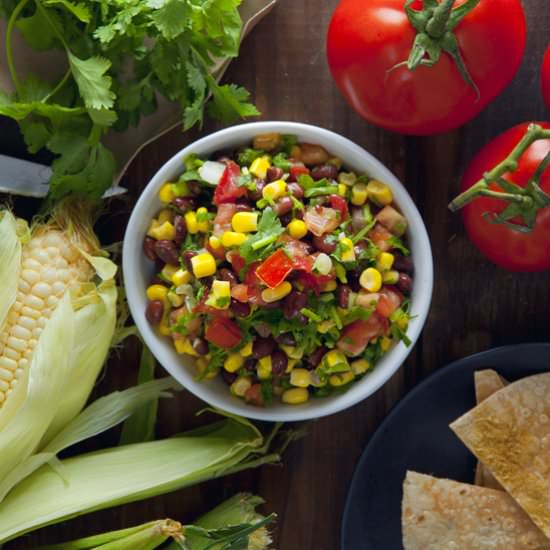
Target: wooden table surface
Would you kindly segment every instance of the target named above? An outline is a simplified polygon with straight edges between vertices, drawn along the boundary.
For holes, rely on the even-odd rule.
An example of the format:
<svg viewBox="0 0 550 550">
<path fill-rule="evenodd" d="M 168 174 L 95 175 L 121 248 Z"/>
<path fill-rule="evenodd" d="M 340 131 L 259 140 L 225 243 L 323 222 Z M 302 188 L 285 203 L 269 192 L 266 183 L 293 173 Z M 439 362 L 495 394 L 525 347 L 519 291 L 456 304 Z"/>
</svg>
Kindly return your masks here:
<svg viewBox="0 0 550 550">
<path fill-rule="evenodd" d="M 538 73 L 550 26 L 550 7 L 546 0 L 524 0 L 530 31 L 524 62 L 512 85 L 474 121 L 450 134 L 428 138 L 403 137 L 376 128 L 357 117 L 340 96 L 332 82 L 326 65 L 324 49 L 326 27 L 338 0 L 279 0 L 279 4 L 244 43 L 240 57 L 230 67 L 226 79 L 248 87 L 265 120 L 291 120 L 315 124 L 335 131 L 355 141 L 383 161 L 404 182 L 424 218 L 431 239 L 435 264 L 435 285 L 431 310 L 422 336 L 405 364 L 382 389 L 369 399 L 347 411 L 308 424 L 308 435 L 288 448 L 281 467 L 265 467 L 153 499 L 92 514 L 38 532 L 6 546 L 11 549 L 36 547 L 40 543 L 55 542 L 166 516 L 189 521 L 240 489 L 254 491 L 266 499 L 265 511 L 274 511 L 280 516 L 274 535 L 277 550 L 338 550 L 342 511 L 354 468 L 367 442 L 390 409 L 421 379 L 455 359 L 496 346 L 548 340 L 550 289 L 549 274 L 511 274 L 488 263 L 468 241 L 460 217 L 447 211 L 447 202 L 457 193 L 459 176 L 469 159 L 487 141 L 514 124 L 548 117 L 539 89 Z M 114 202 L 109 218 L 103 218 L 99 229 L 108 241 L 121 238 L 131 205 L 156 168 L 192 138 L 175 130 L 143 151 L 130 168 L 123 183 L 131 190 L 126 200 Z M 204 405 L 185 391 L 176 398 L 162 404 L 157 432 L 164 437 L 197 423 L 192 414 Z M 134 381 L 139 351 L 136 341 L 129 341 L 126 349 L 111 359 L 96 393 L 129 386 Z M 13 125 L 0 119 L 0 154 L 24 154 Z M 115 443 L 118 435 L 113 432 L 90 443 L 86 448 Z M 207 124 L 201 134 L 211 132 L 217 125 Z M 18 200 L 15 205 L 27 208 L 30 201 Z"/>
</svg>

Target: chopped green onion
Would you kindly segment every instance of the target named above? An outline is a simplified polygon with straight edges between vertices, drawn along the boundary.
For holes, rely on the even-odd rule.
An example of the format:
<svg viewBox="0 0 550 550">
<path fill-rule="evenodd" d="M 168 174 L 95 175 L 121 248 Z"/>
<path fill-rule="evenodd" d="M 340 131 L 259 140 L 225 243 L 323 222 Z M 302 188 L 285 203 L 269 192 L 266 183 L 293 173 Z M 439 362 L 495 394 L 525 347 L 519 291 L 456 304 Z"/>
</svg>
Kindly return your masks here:
<svg viewBox="0 0 550 550">
<path fill-rule="evenodd" d="M 308 308 L 302 308 L 299 312 L 311 320 L 315 322 L 321 322 L 322 318 Z"/>
</svg>

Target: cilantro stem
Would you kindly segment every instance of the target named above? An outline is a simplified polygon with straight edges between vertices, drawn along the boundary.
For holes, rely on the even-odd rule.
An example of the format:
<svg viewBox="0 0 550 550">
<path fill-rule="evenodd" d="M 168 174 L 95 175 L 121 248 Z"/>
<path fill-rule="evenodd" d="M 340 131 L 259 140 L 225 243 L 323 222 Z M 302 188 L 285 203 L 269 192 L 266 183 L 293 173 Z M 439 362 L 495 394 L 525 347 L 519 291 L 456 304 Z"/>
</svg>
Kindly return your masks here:
<svg viewBox="0 0 550 550">
<path fill-rule="evenodd" d="M 322 318 L 308 308 L 302 308 L 300 311 L 301 314 L 305 316 L 311 320 L 315 322 L 321 322 Z"/>
<path fill-rule="evenodd" d="M 276 241 L 278 237 L 278 235 L 271 235 L 259 240 L 251 245 L 252 250 L 256 251 Z"/>
<path fill-rule="evenodd" d="M 51 19 L 47 9 L 42 5 L 41 0 L 35 0 L 37 8 L 42 14 L 55 32 L 67 53 L 69 53 L 70 49 L 62 33 Z"/>
<path fill-rule="evenodd" d="M 21 12 L 25 7 L 29 0 L 20 0 L 13 11 L 10 17 L 7 25 L 5 42 L 7 62 L 11 78 L 18 93 L 21 91 L 21 83 L 18 77 L 13 57 L 12 35 L 15 23 Z"/>
<path fill-rule="evenodd" d="M 56 95 L 65 84 L 68 80 L 72 73 L 70 69 L 71 68 L 69 68 L 63 77 L 53 90 L 48 93 L 41 101 L 41 103 L 45 103 L 50 99 Z"/>
</svg>

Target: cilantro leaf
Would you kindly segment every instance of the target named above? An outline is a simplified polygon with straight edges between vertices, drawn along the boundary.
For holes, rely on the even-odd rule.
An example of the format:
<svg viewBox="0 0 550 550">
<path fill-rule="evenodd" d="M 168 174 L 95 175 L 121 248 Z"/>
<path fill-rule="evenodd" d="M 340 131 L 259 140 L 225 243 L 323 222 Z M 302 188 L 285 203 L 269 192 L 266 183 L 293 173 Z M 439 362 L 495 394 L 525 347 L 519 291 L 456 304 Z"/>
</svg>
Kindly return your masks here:
<svg viewBox="0 0 550 550">
<path fill-rule="evenodd" d="M 223 122 L 229 123 L 243 117 L 256 116 L 260 114 L 254 105 L 248 102 L 249 92 L 245 89 L 232 84 L 220 86 L 216 84 L 212 77 L 208 77 L 212 94 L 212 101 L 208 104 L 207 109 L 208 114 L 212 117 Z"/>
<path fill-rule="evenodd" d="M 90 22 L 91 18 L 91 13 L 87 6 L 82 3 L 75 3 L 68 0 L 42 0 L 45 6 L 62 6 L 81 22 L 86 23 Z M 41 10 L 37 10 L 38 13 Z"/>
<path fill-rule="evenodd" d="M 248 264 L 268 256 L 273 250 L 274 244 L 277 239 L 284 231 L 280 221 L 272 208 L 267 207 L 263 212 L 258 224 L 258 229 L 256 233 L 247 238 L 241 246 L 239 252 L 244 261 Z"/>
</svg>

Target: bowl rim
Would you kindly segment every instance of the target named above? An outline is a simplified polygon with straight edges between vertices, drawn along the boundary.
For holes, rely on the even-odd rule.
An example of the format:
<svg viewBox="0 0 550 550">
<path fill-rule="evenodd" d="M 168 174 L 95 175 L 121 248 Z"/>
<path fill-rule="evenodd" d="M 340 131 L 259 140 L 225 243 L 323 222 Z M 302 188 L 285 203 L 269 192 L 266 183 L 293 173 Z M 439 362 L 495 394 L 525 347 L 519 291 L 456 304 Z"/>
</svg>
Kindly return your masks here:
<svg viewBox="0 0 550 550">
<path fill-rule="evenodd" d="M 433 258 L 428 233 L 416 205 L 399 179 L 382 163 L 370 153 L 346 137 L 318 126 L 296 122 L 276 121 L 261 121 L 234 125 L 209 134 L 185 146 L 164 163 L 150 179 L 133 207 L 124 236 L 122 261 L 124 282 L 129 308 L 137 328 L 146 344 L 162 367 L 186 389 L 210 405 L 231 413 L 261 421 L 302 421 L 331 415 L 353 406 L 369 397 L 379 389 L 399 370 L 417 341 L 425 323 L 429 311 L 433 289 Z M 256 408 L 236 399 L 227 391 L 228 400 L 222 400 L 211 391 L 207 381 L 196 382 L 180 360 L 176 363 L 173 359 L 175 351 L 166 352 L 160 341 L 160 337 L 153 330 L 137 305 L 146 298 L 138 290 L 138 263 L 141 250 L 141 234 L 136 251 L 136 226 L 139 222 L 142 210 L 146 210 L 152 201 L 158 200 L 158 188 L 166 181 L 182 172 L 182 158 L 189 154 L 207 155 L 224 148 L 217 145 L 226 138 L 233 142 L 247 143 L 254 135 L 269 132 L 304 135 L 327 148 L 342 148 L 348 150 L 350 159 L 357 157 L 370 166 L 368 170 L 390 185 L 395 195 L 399 195 L 397 202 L 402 211 L 407 211 L 406 215 L 414 237 L 414 247 L 422 256 L 421 268 L 415 263 L 415 273 L 422 272 L 421 287 L 417 276 L 415 288 L 417 292 L 412 303 L 415 317 L 411 323 L 407 334 L 412 343 L 407 347 L 401 341 L 382 357 L 376 369 L 342 394 L 310 401 L 304 405 L 294 406 L 284 404 L 277 407 Z M 352 160 L 343 157 L 344 164 L 353 164 Z"/>
</svg>

